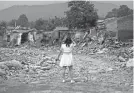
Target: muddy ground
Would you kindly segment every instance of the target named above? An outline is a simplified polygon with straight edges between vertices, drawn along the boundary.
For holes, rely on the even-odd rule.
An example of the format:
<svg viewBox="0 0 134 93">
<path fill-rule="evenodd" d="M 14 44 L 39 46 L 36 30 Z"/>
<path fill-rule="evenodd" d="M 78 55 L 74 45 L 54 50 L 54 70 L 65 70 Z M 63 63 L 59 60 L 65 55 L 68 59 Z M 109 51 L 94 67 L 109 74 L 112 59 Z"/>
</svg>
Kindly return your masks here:
<svg viewBox="0 0 134 93">
<path fill-rule="evenodd" d="M 31 71 L 27 72 L 22 70 L 17 74 L 13 74 L 7 78 L 9 79 L 4 81 L 1 77 L 0 89 L 0 93 L 133 93 L 133 68 L 125 68 L 127 67 L 121 68 L 117 67 L 111 62 L 106 61 L 101 58 L 101 55 L 84 55 L 75 53 L 74 56 L 74 63 L 75 61 L 74 68 L 74 73 L 73 75 L 76 82 L 72 84 L 71 85 L 70 80 L 68 77 L 66 82 L 62 84 L 62 80 L 61 75 L 62 69 L 57 65 L 52 65 L 50 69 L 46 70 Z M 15 48 L 11 49 L 5 48 L 1 48 L 0 51 L 3 55 L 1 53 L 1 59 L 6 60 L 15 59 L 21 61 L 21 60 L 25 61 L 30 62 L 33 64 L 37 64 L 39 61 L 43 59 L 43 57 L 56 58 L 58 52 L 50 49 L 44 48 L 30 48 L 32 49 L 26 48 Z"/>
</svg>

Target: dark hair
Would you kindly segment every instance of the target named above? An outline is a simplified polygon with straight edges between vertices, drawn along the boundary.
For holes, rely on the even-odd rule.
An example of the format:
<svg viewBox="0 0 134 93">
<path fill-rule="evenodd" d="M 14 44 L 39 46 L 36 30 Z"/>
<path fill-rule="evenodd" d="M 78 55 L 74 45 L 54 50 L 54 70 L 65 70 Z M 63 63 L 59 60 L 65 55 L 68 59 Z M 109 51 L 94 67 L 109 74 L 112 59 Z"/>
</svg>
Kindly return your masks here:
<svg viewBox="0 0 134 93">
<path fill-rule="evenodd" d="M 71 42 L 72 44 L 72 39 L 69 37 L 67 37 L 64 43 L 65 43 L 67 47 L 70 47 Z"/>
</svg>

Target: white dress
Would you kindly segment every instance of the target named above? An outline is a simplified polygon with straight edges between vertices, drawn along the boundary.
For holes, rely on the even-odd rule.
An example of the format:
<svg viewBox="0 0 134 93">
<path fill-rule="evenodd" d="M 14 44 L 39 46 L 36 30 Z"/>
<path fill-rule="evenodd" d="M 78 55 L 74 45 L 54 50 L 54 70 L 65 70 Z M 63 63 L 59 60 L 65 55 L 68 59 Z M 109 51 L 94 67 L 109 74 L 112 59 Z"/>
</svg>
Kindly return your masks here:
<svg viewBox="0 0 134 93">
<path fill-rule="evenodd" d="M 62 49 L 63 55 L 61 56 L 60 65 L 59 63 L 60 67 L 67 66 L 72 66 L 73 64 L 73 59 L 72 50 L 75 45 L 73 44 L 70 45 L 70 47 L 67 47 L 66 44 L 62 44 L 61 47 L 61 51 Z"/>
</svg>

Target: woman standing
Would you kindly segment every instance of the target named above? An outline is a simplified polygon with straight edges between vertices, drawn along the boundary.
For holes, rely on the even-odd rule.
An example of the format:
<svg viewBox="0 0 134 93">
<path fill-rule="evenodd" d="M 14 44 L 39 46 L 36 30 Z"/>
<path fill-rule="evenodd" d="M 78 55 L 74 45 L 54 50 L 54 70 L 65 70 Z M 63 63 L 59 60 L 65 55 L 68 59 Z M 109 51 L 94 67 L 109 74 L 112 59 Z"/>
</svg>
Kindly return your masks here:
<svg viewBox="0 0 134 93">
<path fill-rule="evenodd" d="M 76 44 L 70 37 L 67 37 L 64 42 L 61 46 L 60 52 L 57 59 L 56 60 L 56 61 L 59 60 L 60 54 L 61 56 L 60 65 L 59 63 L 60 67 L 64 68 L 63 69 L 63 74 L 62 72 L 63 76 L 63 82 L 65 82 L 65 72 L 68 67 L 69 69 L 69 74 L 71 79 L 71 83 L 75 82 L 73 79 L 72 73 L 73 67 L 73 58 L 72 51 L 74 47 Z"/>
</svg>

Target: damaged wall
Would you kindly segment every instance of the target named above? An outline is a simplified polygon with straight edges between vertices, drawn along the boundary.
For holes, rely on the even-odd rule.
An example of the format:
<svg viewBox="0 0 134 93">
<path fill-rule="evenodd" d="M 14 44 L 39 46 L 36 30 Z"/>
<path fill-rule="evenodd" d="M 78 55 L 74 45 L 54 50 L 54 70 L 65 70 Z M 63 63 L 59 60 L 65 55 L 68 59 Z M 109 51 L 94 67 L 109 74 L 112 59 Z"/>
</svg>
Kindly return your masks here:
<svg viewBox="0 0 134 93">
<path fill-rule="evenodd" d="M 111 37 L 117 37 L 117 31 L 118 33 L 117 26 L 117 18 L 109 18 L 105 20 L 106 28 L 106 29 L 110 34 Z"/>
<path fill-rule="evenodd" d="M 122 17 L 117 20 L 118 30 L 118 39 L 123 41 L 129 39 L 133 39 L 133 15 L 129 15 L 129 16 Z"/>
<path fill-rule="evenodd" d="M 12 32 L 10 35 L 9 46 L 19 45 L 24 43 L 28 41 L 30 41 L 34 42 L 36 37 L 35 38 L 36 34 L 37 33 L 31 32 Z M 8 35 L 7 36 L 8 38 Z M 7 41 L 8 43 L 8 40 Z"/>
<path fill-rule="evenodd" d="M 9 46 L 14 46 L 17 42 L 18 33 L 11 33 L 10 36 L 10 41 Z"/>
<path fill-rule="evenodd" d="M 127 16 L 119 18 L 109 18 L 105 20 L 106 25 L 106 29 L 111 35 L 111 37 L 115 37 L 119 40 L 124 41 L 129 39 L 133 39 L 133 15 L 128 15 L 130 16 Z"/>
<path fill-rule="evenodd" d="M 21 43 L 21 39 L 22 33 L 18 33 L 17 41 L 17 45 L 20 45 Z"/>
</svg>

